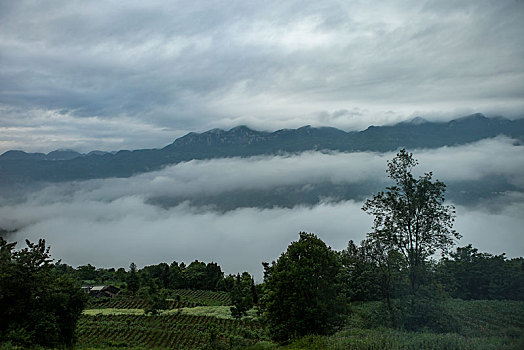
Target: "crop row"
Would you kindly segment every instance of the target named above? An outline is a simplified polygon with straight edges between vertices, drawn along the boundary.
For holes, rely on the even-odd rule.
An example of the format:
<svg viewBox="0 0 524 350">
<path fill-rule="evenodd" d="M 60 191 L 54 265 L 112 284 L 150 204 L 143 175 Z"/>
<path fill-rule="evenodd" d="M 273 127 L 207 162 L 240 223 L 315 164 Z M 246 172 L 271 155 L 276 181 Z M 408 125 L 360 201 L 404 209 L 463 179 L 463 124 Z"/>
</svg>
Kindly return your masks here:
<svg viewBox="0 0 524 350">
<path fill-rule="evenodd" d="M 115 298 L 113 299 L 102 299 L 97 301 L 91 302 L 88 306 L 88 308 L 98 308 L 103 309 L 107 308 L 124 309 L 143 309 L 147 308 L 148 304 L 147 299 L 135 298 Z M 194 307 L 203 305 L 204 304 L 189 301 L 181 300 L 179 303 L 175 300 L 167 300 L 167 309 L 174 309 L 188 307 Z"/>
<path fill-rule="evenodd" d="M 230 343 L 232 339 L 240 340 L 244 345 L 255 344 L 264 332 L 259 322 L 246 320 L 241 321 L 226 319 L 218 319 L 213 317 L 172 314 L 160 316 L 126 315 L 110 315 L 82 316 L 77 327 L 78 344 L 94 346 L 101 345 L 115 345 L 123 347 L 133 346 L 151 348 L 155 347 L 166 348 L 190 348 L 197 347 L 209 341 L 211 329 L 216 332 L 218 341 L 225 343 Z"/>
<path fill-rule="evenodd" d="M 228 292 L 220 292 L 203 290 L 178 289 L 173 291 L 173 295 L 179 295 L 183 301 L 189 301 L 197 303 L 204 305 L 210 305 L 214 306 L 223 305 L 231 305 L 231 300 Z"/>
<path fill-rule="evenodd" d="M 448 303 L 449 310 L 450 310 L 462 326 L 462 334 L 469 336 L 475 336 L 479 337 L 486 336 L 491 336 L 512 335 L 520 333 L 524 326 L 524 303 L 516 301 L 461 301 L 455 300 Z"/>
</svg>

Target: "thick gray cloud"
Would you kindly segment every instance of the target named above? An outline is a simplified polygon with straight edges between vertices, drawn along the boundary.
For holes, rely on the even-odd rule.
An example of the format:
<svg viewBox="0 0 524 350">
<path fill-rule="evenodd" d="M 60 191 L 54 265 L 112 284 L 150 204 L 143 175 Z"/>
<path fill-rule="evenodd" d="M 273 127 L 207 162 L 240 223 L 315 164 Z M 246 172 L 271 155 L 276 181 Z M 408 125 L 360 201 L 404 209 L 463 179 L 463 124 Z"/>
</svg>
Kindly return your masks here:
<svg viewBox="0 0 524 350">
<path fill-rule="evenodd" d="M 102 179 L 51 185 L 31 195 L 32 200 L 47 203 L 51 201 L 61 201 L 65 198 L 75 201 L 113 201 L 126 196 L 137 196 L 147 199 L 159 197 L 182 197 L 187 198 L 238 191 L 255 190 L 271 191 L 278 187 L 323 184 L 357 184 L 368 182 L 386 183 L 386 162 L 395 156 L 395 152 L 381 153 L 364 152 L 350 153 L 328 152 L 305 152 L 299 155 L 259 156 L 248 158 L 231 158 L 207 160 L 194 160 L 167 167 L 162 170 L 146 173 L 129 178 Z M 413 150 L 420 164 L 414 169 L 417 175 L 432 171 L 435 178 L 448 183 L 467 181 L 476 182 L 488 177 L 502 178 L 517 188 L 524 190 L 524 145 L 514 145 L 514 140 L 503 137 L 497 137 L 462 146 L 423 150 Z"/>
<path fill-rule="evenodd" d="M 132 260 L 141 266 L 165 261 L 169 263 L 174 260 L 189 262 L 195 259 L 219 262 L 226 271 L 232 273 L 248 270 L 260 279 L 262 271 L 261 262 L 275 260 L 291 241 L 296 240 L 298 231 L 314 232 L 336 250 L 344 249 L 350 239 L 359 242 L 371 228 L 372 219 L 361 211 L 362 202 L 323 203 L 312 207 L 278 208 L 270 209 L 244 208 L 223 214 L 210 211 L 200 211 L 181 206 L 165 210 L 146 204 L 139 197 L 126 197 L 112 202 L 62 202 L 51 205 L 37 205 L 29 203 L 13 208 L 0 208 L 3 223 L 8 214 L 10 219 L 27 225 L 11 239 L 22 242 L 25 237 L 33 241 L 43 237 L 51 244 L 53 256 L 75 266 L 90 263 L 96 266 L 127 267 Z M 511 257 L 523 255 L 524 245 L 522 234 L 524 205 L 521 197 L 519 202 L 506 202 L 500 212 L 493 212 L 486 209 L 457 207 L 456 229 L 464 236 L 458 244 L 463 245 L 470 243 L 481 250 L 499 254 L 505 252 Z"/>
<path fill-rule="evenodd" d="M 0 205 L 0 226 L 6 229 L 22 228 L 13 238 L 19 241 L 27 237 L 34 240 L 44 236 L 52 247 L 54 256 L 74 265 L 90 263 L 99 266 L 128 266 L 131 261 L 143 265 L 173 260 L 190 262 L 195 259 L 218 262 L 229 272 L 250 271 L 260 278 L 262 270 L 260 262 L 276 259 L 291 241 L 296 240 L 298 231 L 315 232 L 336 250 L 344 249 L 349 239 L 360 241 L 371 228 L 372 218 L 361 211 L 362 202 L 358 200 L 324 201 L 312 206 L 296 206 L 292 208 L 238 208 L 224 213 L 205 207 L 193 207 L 183 203 L 166 209 L 152 204 L 149 200 L 159 195 L 195 197 L 222 192 L 230 194 L 245 190 L 261 190 L 269 192 L 280 186 L 311 185 L 318 183 L 360 183 L 364 181 L 385 182 L 386 160 L 393 157 L 394 153 L 328 153 L 308 152 L 294 156 L 284 156 L 223 159 L 182 163 L 162 170 L 125 179 L 103 179 L 52 185 L 29 194 L 23 202 Z M 482 178 L 492 177 L 504 178 L 518 189 L 468 206 L 457 206 L 456 228 L 464 236 L 459 245 L 471 243 L 481 250 L 499 254 L 505 252 L 510 256 L 524 256 L 524 239 L 522 235 L 524 203 L 524 184 L 521 176 L 524 172 L 524 148 L 503 137 L 463 146 L 416 151 L 415 156 L 420 162 L 418 172 L 433 171 L 436 177 L 447 183 L 466 181 L 482 186 Z"/>
<path fill-rule="evenodd" d="M 478 111 L 515 117 L 522 116 L 524 82 L 524 27 L 524 5 L 522 1 L 426 1 L 276 2 L 217 1 L 211 2 L 110 1 L 102 3 L 77 1 L 28 1 L 0 1 L 0 152 L 13 148 L 46 151 L 61 147 L 73 147 L 79 150 L 159 147 L 186 132 L 244 124 L 267 130 L 305 125 L 329 125 L 349 129 L 398 121 L 419 114 L 434 120 Z"/>
<path fill-rule="evenodd" d="M 262 271 L 261 262 L 275 260 L 290 242 L 297 239 L 299 231 L 315 232 L 335 249 L 343 249 L 350 238 L 359 242 L 372 222 L 360 209 L 361 203 L 348 202 L 336 204 L 322 204 L 312 208 L 298 207 L 291 209 L 280 209 L 262 210 L 255 208 L 245 208 L 223 214 L 196 211 L 182 206 L 165 211 L 146 204 L 138 197 L 126 197 L 110 203 L 100 202 L 63 202 L 48 206 L 39 206 L 28 204 L 16 208 L 17 220 L 32 222 L 12 238 L 22 243 L 25 237 L 33 241 L 43 237 L 52 248 L 53 256 L 75 266 L 90 263 L 96 266 L 127 267 L 132 260 L 140 266 L 162 262 L 183 261 L 188 263 L 196 259 L 207 261 L 217 261 L 229 274 L 248 270 L 260 279 Z M 10 212 L 3 207 L 2 216 Z"/>
</svg>

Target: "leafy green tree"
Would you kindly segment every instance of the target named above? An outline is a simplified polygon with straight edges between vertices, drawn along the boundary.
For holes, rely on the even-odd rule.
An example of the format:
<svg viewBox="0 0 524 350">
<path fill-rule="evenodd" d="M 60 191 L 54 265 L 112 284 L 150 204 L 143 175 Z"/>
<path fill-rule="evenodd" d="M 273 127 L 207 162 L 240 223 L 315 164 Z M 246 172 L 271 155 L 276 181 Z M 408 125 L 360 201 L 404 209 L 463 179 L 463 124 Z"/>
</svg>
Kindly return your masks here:
<svg viewBox="0 0 524 350">
<path fill-rule="evenodd" d="M 206 275 L 206 263 L 195 260 L 188 265 L 183 271 L 184 278 L 187 284 L 186 287 L 190 289 L 205 289 Z"/>
<path fill-rule="evenodd" d="M 380 192 L 366 201 L 362 209 L 375 217 L 372 233 L 368 233 L 368 240 L 384 247 L 387 251 L 395 250 L 401 253 L 405 260 L 408 271 L 409 283 L 409 293 L 414 298 L 423 277 L 425 264 L 428 258 L 438 250 L 446 251 L 454 245 L 454 239 L 461 237 L 453 228 L 455 210 L 453 206 L 444 204 L 445 184 L 437 180 L 433 181 L 431 172 L 425 174 L 417 179 L 412 175 L 412 169 L 419 163 L 413 158 L 413 154 L 401 149 L 392 161 L 388 161 L 387 175 L 396 183 L 384 192 Z"/>
<path fill-rule="evenodd" d="M 118 282 L 124 282 L 126 281 L 126 277 L 127 275 L 125 269 L 122 267 L 121 267 L 115 272 L 115 276 Z"/>
<path fill-rule="evenodd" d="M 75 270 L 77 271 L 76 275 L 80 281 L 95 281 L 97 278 L 96 268 L 90 264 L 86 265 L 80 266 Z"/>
<path fill-rule="evenodd" d="M 384 192 L 380 192 L 366 201 L 362 209 L 368 213 L 375 216 L 372 233 L 368 233 L 367 244 L 375 250 L 374 255 L 383 259 L 396 252 L 402 256 L 407 274 L 408 290 L 401 298 L 399 322 L 396 324 L 410 330 L 417 330 L 428 326 L 437 331 L 446 331 L 455 327 L 450 316 L 444 314 L 442 303 L 442 293 L 438 292 L 440 288 L 432 279 L 431 265 L 430 257 L 438 251 L 447 252 L 454 244 L 454 240 L 461 237 L 453 228 L 455 211 L 453 206 L 444 204 L 445 196 L 445 184 L 437 180 L 433 181 L 431 172 L 425 174 L 416 179 L 411 172 L 418 163 L 411 154 L 402 148 L 392 161 L 388 161 L 387 175 L 396 183 Z M 393 311 L 389 304 L 389 310 Z"/>
<path fill-rule="evenodd" d="M 351 239 L 346 249 L 341 252 L 341 260 L 343 268 L 343 275 L 342 273 L 344 291 L 349 300 L 354 301 L 369 301 L 381 299 L 380 288 L 380 281 L 379 270 L 372 258 L 368 256 L 362 246 L 357 246 Z"/>
<path fill-rule="evenodd" d="M 356 246 L 353 241 L 349 241 L 347 249 L 341 252 L 344 275 L 343 274 L 346 290 L 346 294 L 350 300 L 362 301 L 377 300 L 383 300 L 391 318 L 392 323 L 395 323 L 392 301 L 402 282 L 403 278 L 402 274 L 403 264 L 402 256 L 395 250 L 388 249 L 379 242 L 368 239 L 362 241 L 360 246 Z"/>
<path fill-rule="evenodd" d="M 170 266 L 169 271 L 168 284 L 171 289 L 185 288 L 185 280 L 184 280 L 182 272 L 183 270 L 181 266 L 179 266 L 178 262 L 174 261 L 173 261 Z"/>
<path fill-rule="evenodd" d="M 137 272 L 137 268 L 136 265 L 133 261 L 130 265 L 130 270 L 127 276 L 127 288 L 134 296 L 140 287 L 140 280 Z"/>
<path fill-rule="evenodd" d="M 232 289 L 234 285 L 235 281 L 235 276 L 234 276 L 230 274 L 227 276 L 226 276 L 217 283 L 217 288 L 218 290 L 230 292 Z"/>
<path fill-rule="evenodd" d="M 204 288 L 204 289 L 209 290 L 217 290 L 217 288 L 219 281 L 223 279 L 224 275 L 224 274 L 221 269 L 221 268 L 217 263 L 211 262 L 206 265 L 205 273 Z"/>
<path fill-rule="evenodd" d="M 345 310 L 345 299 L 341 293 L 340 275 L 341 263 L 338 254 L 313 234 L 301 232 L 298 241 L 292 242 L 278 260 L 272 264 L 264 263 L 264 316 L 268 324 L 270 333 L 275 340 L 282 341 L 310 334 L 328 334 L 342 321 Z"/>
<path fill-rule="evenodd" d="M 168 288 L 169 284 L 170 266 L 166 263 L 158 263 L 160 264 L 146 266 L 139 271 L 138 272 L 142 286 L 148 286 L 153 289 L 157 289 Z"/>
<path fill-rule="evenodd" d="M 230 293 L 231 302 L 233 306 L 230 308 L 232 316 L 236 319 L 240 319 L 248 314 L 246 312 L 254 306 L 254 301 L 252 289 L 252 285 L 254 285 L 254 282 L 250 274 L 245 272 L 241 275 L 237 273 L 233 287 Z"/>
<path fill-rule="evenodd" d="M 256 286 L 253 278 L 251 278 L 251 286 L 250 291 L 253 305 L 258 305 L 259 303 L 259 298 L 257 288 Z"/>
<path fill-rule="evenodd" d="M 36 344 L 55 347 L 73 344 L 76 323 L 82 312 L 87 297 L 76 281 L 56 269 L 49 254 L 49 248 L 45 246 L 45 241 L 41 239 L 37 244 L 26 241 L 27 247 L 17 251 L 15 249 L 16 243 L 9 243 L 0 236 L 0 339 L 11 342 L 24 347 L 30 347 Z"/>
<path fill-rule="evenodd" d="M 167 299 L 168 295 L 168 291 L 165 289 L 158 290 L 152 290 L 148 298 L 148 307 L 144 310 L 146 314 L 156 315 L 160 313 L 164 310 L 168 309 L 168 303 Z"/>
<path fill-rule="evenodd" d="M 495 255 L 480 252 L 470 244 L 464 247 L 458 247 L 455 252 L 451 253 L 449 257 L 442 259 L 438 265 L 437 270 L 438 278 L 452 297 L 463 299 L 503 299 L 524 300 L 524 258 L 506 259 L 505 254 Z"/>
</svg>

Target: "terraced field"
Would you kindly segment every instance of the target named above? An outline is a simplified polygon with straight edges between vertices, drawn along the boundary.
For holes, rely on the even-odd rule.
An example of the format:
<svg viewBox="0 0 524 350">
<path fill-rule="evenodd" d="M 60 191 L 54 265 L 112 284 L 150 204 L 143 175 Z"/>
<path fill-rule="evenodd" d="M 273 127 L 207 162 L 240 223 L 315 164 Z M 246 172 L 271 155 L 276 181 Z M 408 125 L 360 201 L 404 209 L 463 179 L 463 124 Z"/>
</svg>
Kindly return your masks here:
<svg viewBox="0 0 524 350">
<path fill-rule="evenodd" d="M 187 349 L 220 347 L 231 349 L 241 349 L 252 346 L 257 349 L 282 348 L 268 341 L 269 337 L 266 330 L 253 313 L 251 317 L 238 321 L 230 318 L 227 306 L 217 304 L 229 302 L 222 293 L 178 290 L 184 307 L 180 313 L 176 310 L 176 302 L 170 303 L 171 310 L 156 316 L 144 316 L 140 307 L 145 301 L 126 303 L 122 300 L 104 301 L 103 306 L 121 305 L 133 307 L 114 310 L 96 305 L 98 309 L 81 317 L 77 328 L 78 342 L 77 349 Z M 524 302 L 512 301 L 472 301 L 450 300 L 445 304 L 457 320 L 460 327 L 456 332 L 440 334 L 428 332 L 406 332 L 383 327 L 376 320 L 373 315 L 380 303 L 376 302 L 362 303 L 354 306 L 346 327 L 332 336 L 314 336 L 303 338 L 282 349 L 465 349 L 524 349 Z M 370 315 L 372 320 L 365 320 Z"/>
<path fill-rule="evenodd" d="M 204 290 L 177 289 L 173 291 L 173 295 L 180 295 L 182 301 L 189 303 L 194 303 L 200 305 L 218 306 L 223 305 L 231 305 L 231 300 L 228 292 L 216 292 Z"/>
<path fill-rule="evenodd" d="M 116 298 L 112 299 L 105 299 L 98 302 L 92 302 L 88 305 L 88 309 L 145 309 L 148 305 L 147 299 L 137 298 Z M 168 309 L 177 309 L 179 306 L 180 308 L 202 306 L 203 304 L 199 303 L 186 301 L 182 301 L 179 303 L 175 300 L 168 300 Z"/>
<path fill-rule="evenodd" d="M 261 323 L 254 319 L 256 314 L 251 309 L 250 316 L 242 320 L 235 320 L 231 318 L 229 310 L 230 299 L 228 293 L 197 290 L 178 289 L 172 292 L 173 298 L 168 300 L 168 310 L 159 315 L 153 316 L 144 315 L 143 311 L 148 305 L 148 299 L 128 297 L 109 299 L 94 299 L 90 301 L 88 308 L 84 312 L 77 326 L 78 348 L 98 349 L 102 348 L 123 349 L 133 348 L 138 349 L 192 349 L 211 344 L 228 348 L 236 347 L 241 348 L 259 343 L 264 339 L 268 339 L 266 332 Z"/>
<path fill-rule="evenodd" d="M 228 292 L 217 292 L 201 290 L 178 289 L 173 291 L 172 292 L 173 298 L 168 299 L 168 309 L 189 308 L 200 306 L 226 306 L 232 304 Z M 111 299 L 106 298 L 100 299 L 94 299 L 90 301 L 87 308 L 90 309 L 101 309 L 105 308 L 118 309 L 144 309 L 147 307 L 148 303 L 147 299 L 136 297 L 118 297 Z M 177 302 L 177 296 L 180 296 L 180 302 Z"/>
<path fill-rule="evenodd" d="M 147 348 L 192 349 L 212 342 L 214 338 L 216 343 L 220 343 L 226 346 L 246 346 L 255 344 L 265 332 L 259 322 L 250 320 L 238 321 L 230 319 L 220 319 L 213 317 L 188 315 L 172 313 L 167 315 L 157 316 L 135 315 L 110 315 L 82 316 L 77 327 L 78 344 L 83 346 L 102 347 L 140 347 Z"/>
</svg>

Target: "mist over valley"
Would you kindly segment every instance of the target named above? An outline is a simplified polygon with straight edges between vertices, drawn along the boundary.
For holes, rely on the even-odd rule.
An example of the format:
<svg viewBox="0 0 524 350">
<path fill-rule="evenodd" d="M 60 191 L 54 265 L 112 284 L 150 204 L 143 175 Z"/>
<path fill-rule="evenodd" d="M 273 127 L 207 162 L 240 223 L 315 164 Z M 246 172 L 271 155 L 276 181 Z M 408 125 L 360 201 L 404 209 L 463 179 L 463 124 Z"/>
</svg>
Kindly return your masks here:
<svg viewBox="0 0 524 350">
<path fill-rule="evenodd" d="M 280 138 L 276 145 L 266 141 L 265 147 L 274 151 L 235 155 L 235 149 L 252 145 L 246 138 L 234 139 L 221 138 L 193 141 L 195 159 L 174 162 L 152 171 L 141 171 L 131 176 L 70 179 L 70 175 L 48 181 L 28 179 L 2 184 L 1 226 L 7 236 L 14 240 L 45 238 L 57 257 L 74 266 L 90 264 L 102 267 L 127 267 L 132 260 L 140 266 L 161 262 L 202 260 L 219 262 L 228 274 L 246 270 L 260 279 L 262 270 L 261 262 L 274 260 L 299 231 L 314 232 L 335 250 L 344 249 L 349 239 L 360 242 L 371 228 L 372 219 L 361 210 L 364 200 L 389 185 L 385 174 L 386 163 L 397 151 L 349 151 L 342 149 L 314 149 L 315 129 L 308 133 Z M 457 207 L 456 228 L 463 236 L 460 245 L 472 244 L 482 250 L 514 256 L 521 256 L 524 243 L 522 234 L 524 205 L 524 148 L 521 135 L 513 128 L 513 138 L 502 133 L 488 138 L 472 129 L 468 138 L 455 137 L 454 144 L 435 147 L 409 147 L 419 162 L 415 175 L 431 172 L 447 185 L 446 199 Z M 0 159 L 2 170 L 20 160 L 32 166 L 52 168 L 56 162 L 65 171 L 76 161 L 118 156 L 121 152 L 76 157 L 72 159 L 45 159 L 17 154 L 18 160 L 8 151 Z M 141 153 L 128 152 L 129 169 L 140 167 L 137 162 L 145 160 Z M 288 151 L 285 145 L 304 145 L 305 150 Z M 435 136 L 430 143 L 443 144 L 450 143 Z M 333 144 L 340 142 L 331 136 L 327 138 Z M 396 145 L 401 146 L 404 140 L 399 138 Z M 182 144 L 178 139 L 173 145 Z"/>
</svg>

